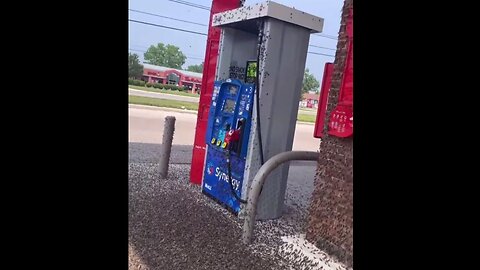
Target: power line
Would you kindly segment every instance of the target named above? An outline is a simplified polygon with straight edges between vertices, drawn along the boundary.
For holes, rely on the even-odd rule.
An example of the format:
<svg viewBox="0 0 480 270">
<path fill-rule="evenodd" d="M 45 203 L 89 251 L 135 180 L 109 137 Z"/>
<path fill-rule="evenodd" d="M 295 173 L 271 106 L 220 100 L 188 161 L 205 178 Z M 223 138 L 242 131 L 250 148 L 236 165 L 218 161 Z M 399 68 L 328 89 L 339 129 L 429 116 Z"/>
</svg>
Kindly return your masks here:
<svg viewBox="0 0 480 270">
<path fill-rule="evenodd" d="M 207 36 L 207 34 L 193 31 L 177 28 L 154 24 L 141 21 L 138 21 L 130 19 L 128 20 L 137 23 L 149 25 L 158 27 L 163 28 L 171 29 L 172 30 L 181 31 L 189 33 L 197 34 Z M 331 55 L 313 52 L 307 52 L 313 54 L 326 56 L 335 57 L 334 55 Z M 313 45 L 309 45 L 309 46 L 316 47 L 321 47 L 319 46 Z M 323 47 L 324 48 L 332 50 L 334 50 L 334 49 Z M 201 60 L 203 59 L 198 59 Z"/>
<path fill-rule="evenodd" d="M 142 24 L 154 26 L 162 28 L 165 28 L 173 30 L 181 31 L 189 33 L 197 34 L 207 36 L 207 34 L 193 31 L 177 28 L 165 26 L 164 25 L 160 25 L 146 22 L 129 19 L 129 21 L 130 21 Z"/>
<path fill-rule="evenodd" d="M 164 18 L 179 21 L 193 24 L 203 26 L 208 26 L 208 25 L 195 22 L 184 20 L 174 18 L 160 15 L 146 12 L 132 9 L 128 9 L 131 11 L 135 12 L 149 15 Z"/>
<path fill-rule="evenodd" d="M 209 12 L 210 8 L 209 7 L 193 3 L 181 0 L 169 0 L 169 1 L 188 6 L 197 8 L 205 10 L 208 10 Z"/>
<path fill-rule="evenodd" d="M 334 55 L 322 54 L 323 53 L 311 52 L 306 52 L 308 53 L 318 55 L 333 57 L 335 57 Z M 190 56 L 187 55 L 187 58 L 199 60 L 205 60 L 202 58 L 194 57 Z M 133 51 L 145 53 L 146 51 L 134 49 L 129 48 L 130 51 Z"/>
<path fill-rule="evenodd" d="M 312 34 L 318 36 L 331 39 L 336 40 L 338 40 L 338 38 L 334 36 L 317 33 Z"/>
<path fill-rule="evenodd" d="M 189 56 L 187 54 L 187 58 L 199 60 L 202 60 L 203 62 L 204 58 L 201 58 Z"/>
<path fill-rule="evenodd" d="M 331 50 L 336 51 L 336 49 L 325 47 L 315 45 L 309 44 L 309 46 L 319 48 Z"/>
<path fill-rule="evenodd" d="M 193 24 L 204 26 L 208 26 L 208 25 L 190 21 L 182 20 L 165 16 L 160 15 L 141 11 L 130 9 L 128 9 L 135 12 L 147 14 L 153 16 L 175 20 Z M 200 5 L 185 1 L 177 0 L 169 0 L 169 1 L 185 5 L 202 9 L 207 10 L 211 10 L 208 7 Z M 317 33 L 312 34 L 314 35 L 330 39 L 337 40 L 339 39 L 336 36 L 323 34 Z"/>
<path fill-rule="evenodd" d="M 197 4 L 182 0 L 167 0 L 175 3 L 182 4 L 188 6 L 197 8 L 210 11 L 210 9 L 209 7 Z M 335 40 L 339 40 L 338 39 L 336 36 L 323 34 L 317 33 L 313 34 L 320 37 L 322 37 L 327 38 Z"/>
<path fill-rule="evenodd" d="M 141 53 L 145 53 L 146 51 L 135 49 L 133 49 L 129 48 L 129 51 L 140 52 Z"/>
<path fill-rule="evenodd" d="M 322 54 L 323 53 L 311 52 L 307 52 L 313 54 L 326 56 L 335 57 L 334 55 Z"/>
<path fill-rule="evenodd" d="M 145 53 L 146 51 L 135 49 L 133 49 L 129 48 L 130 51 L 142 52 Z"/>
</svg>

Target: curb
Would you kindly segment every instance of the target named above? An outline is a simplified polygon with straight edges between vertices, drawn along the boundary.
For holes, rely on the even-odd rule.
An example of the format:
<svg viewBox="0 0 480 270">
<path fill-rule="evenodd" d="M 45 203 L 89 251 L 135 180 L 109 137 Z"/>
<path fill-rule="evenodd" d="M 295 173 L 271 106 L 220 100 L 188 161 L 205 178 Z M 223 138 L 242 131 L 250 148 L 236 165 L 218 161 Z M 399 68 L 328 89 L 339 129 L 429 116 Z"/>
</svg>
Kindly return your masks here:
<svg viewBox="0 0 480 270">
<path fill-rule="evenodd" d="M 178 109 L 174 108 L 162 107 L 146 105 L 137 104 L 129 103 L 129 108 L 135 108 L 152 110 L 165 111 L 170 111 L 182 113 L 193 114 L 197 115 L 197 111 L 189 110 Z"/>
<path fill-rule="evenodd" d="M 199 97 L 195 97 L 179 95 L 164 93 L 157 92 L 153 91 L 148 91 L 131 88 L 127 89 L 130 91 L 136 91 L 148 94 L 154 94 L 165 95 L 173 97 L 181 97 L 189 99 L 193 100 L 191 101 L 193 102 L 199 102 Z M 159 98 L 161 98 L 160 96 Z"/>
</svg>

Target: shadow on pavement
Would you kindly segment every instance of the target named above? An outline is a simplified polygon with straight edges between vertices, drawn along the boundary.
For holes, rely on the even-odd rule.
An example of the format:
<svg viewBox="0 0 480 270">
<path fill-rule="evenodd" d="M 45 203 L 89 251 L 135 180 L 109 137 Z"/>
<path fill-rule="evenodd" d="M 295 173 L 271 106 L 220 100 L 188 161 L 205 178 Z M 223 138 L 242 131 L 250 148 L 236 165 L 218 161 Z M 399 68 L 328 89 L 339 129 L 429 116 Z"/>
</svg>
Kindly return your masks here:
<svg viewBox="0 0 480 270">
<path fill-rule="evenodd" d="M 129 163 L 158 163 L 159 161 L 160 152 L 161 144 L 143 143 L 133 142 L 129 142 Z M 193 145 L 172 145 L 171 155 L 170 160 L 170 164 L 191 164 L 192 155 L 193 149 Z M 308 161 L 291 161 L 289 165 L 296 166 L 316 166 L 316 162 Z"/>
<path fill-rule="evenodd" d="M 143 143 L 129 142 L 129 163 L 158 163 L 160 154 L 161 144 Z M 191 162 L 193 147 L 193 145 L 172 145 L 170 160 L 170 164 L 190 164 Z"/>
</svg>

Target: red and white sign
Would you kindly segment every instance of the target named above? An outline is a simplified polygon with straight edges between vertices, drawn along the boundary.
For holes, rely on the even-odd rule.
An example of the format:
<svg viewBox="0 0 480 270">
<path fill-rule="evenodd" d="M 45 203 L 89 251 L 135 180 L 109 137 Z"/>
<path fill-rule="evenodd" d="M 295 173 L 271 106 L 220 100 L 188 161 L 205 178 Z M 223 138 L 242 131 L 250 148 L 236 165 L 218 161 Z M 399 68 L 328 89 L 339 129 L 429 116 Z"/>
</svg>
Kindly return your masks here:
<svg viewBox="0 0 480 270">
<path fill-rule="evenodd" d="M 351 106 L 338 105 L 332 113 L 330 117 L 328 134 L 338 137 L 345 138 L 353 135 L 353 110 Z"/>
<path fill-rule="evenodd" d="M 328 134 L 339 137 L 345 138 L 353 135 L 353 8 L 350 11 L 350 17 L 347 21 L 347 25 L 346 29 L 349 40 L 348 39 L 347 56 L 339 95 L 338 104 L 334 111 L 331 114 L 328 126 Z"/>
</svg>

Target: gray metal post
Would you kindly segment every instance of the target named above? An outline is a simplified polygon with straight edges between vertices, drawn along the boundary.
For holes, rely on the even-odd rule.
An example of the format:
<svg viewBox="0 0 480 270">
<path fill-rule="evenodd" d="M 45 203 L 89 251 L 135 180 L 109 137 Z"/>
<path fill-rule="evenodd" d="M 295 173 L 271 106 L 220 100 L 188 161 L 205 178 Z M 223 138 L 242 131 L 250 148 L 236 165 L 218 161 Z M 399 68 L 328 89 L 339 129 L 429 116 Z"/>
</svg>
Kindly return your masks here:
<svg viewBox="0 0 480 270">
<path fill-rule="evenodd" d="M 176 120 L 174 116 L 167 116 L 165 118 L 163 136 L 161 148 L 160 153 L 160 159 L 159 170 L 161 178 L 167 178 L 168 174 L 169 161 L 170 157 L 173 138 L 175 127 L 175 120 Z"/>
<path fill-rule="evenodd" d="M 319 152 L 303 151 L 290 151 L 286 152 L 280 153 L 271 158 L 259 169 L 254 178 L 249 189 L 243 229 L 242 241 L 246 244 L 250 244 L 255 223 L 257 206 L 261 189 L 269 173 L 286 161 L 297 160 L 318 160 L 319 156 Z M 269 181 L 277 180 L 281 180 L 279 179 L 272 179 Z"/>
</svg>

